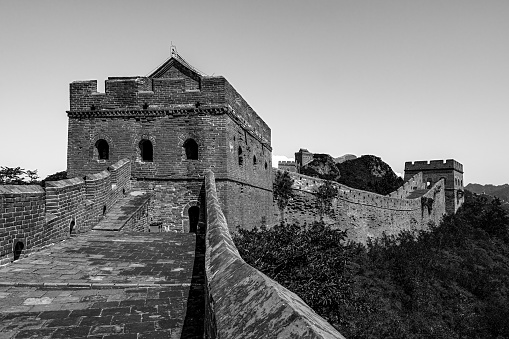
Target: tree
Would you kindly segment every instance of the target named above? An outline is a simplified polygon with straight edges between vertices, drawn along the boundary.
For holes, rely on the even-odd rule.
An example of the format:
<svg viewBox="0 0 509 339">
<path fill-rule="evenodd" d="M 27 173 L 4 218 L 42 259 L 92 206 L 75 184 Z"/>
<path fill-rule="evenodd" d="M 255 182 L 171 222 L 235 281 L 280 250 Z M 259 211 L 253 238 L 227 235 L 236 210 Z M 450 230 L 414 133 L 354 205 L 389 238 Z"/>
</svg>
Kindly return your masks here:
<svg viewBox="0 0 509 339">
<path fill-rule="evenodd" d="M 293 191 L 292 187 L 294 182 L 287 171 L 282 172 L 277 170 L 275 177 L 273 185 L 273 195 L 278 207 L 280 211 L 281 219 L 281 224 L 284 224 L 284 211 L 293 195 Z"/>
<path fill-rule="evenodd" d="M 23 169 L 19 167 L 14 168 L 1 166 L 0 169 L 0 184 L 5 185 L 19 185 L 34 184 L 38 184 L 38 177 L 37 170 L 32 171 Z"/>
<path fill-rule="evenodd" d="M 323 221 L 323 217 L 326 215 L 332 216 L 333 210 L 332 203 L 337 194 L 337 188 L 333 185 L 331 181 L 326 180 L 316 191 L 316 203 L 318 211 L 320 217 L 320 221 Z"/>
</svg>

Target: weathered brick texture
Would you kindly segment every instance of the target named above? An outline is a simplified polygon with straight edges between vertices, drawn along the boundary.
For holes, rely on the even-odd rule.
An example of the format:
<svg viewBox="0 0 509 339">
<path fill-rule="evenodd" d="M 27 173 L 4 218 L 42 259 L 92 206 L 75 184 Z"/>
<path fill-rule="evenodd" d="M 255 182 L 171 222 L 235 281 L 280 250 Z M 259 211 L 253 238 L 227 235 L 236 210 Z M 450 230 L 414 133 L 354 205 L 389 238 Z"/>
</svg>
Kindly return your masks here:
<svg viewBox="0 0 509 339">
<path fill-rule="evenodd" d="M 344 338 L 337 330 L 316 313 L 299 297 L 259 271 L 249 265 L 241 258 L 235 245 L 232 240 L 226 218 L 222 211 L 218 196 L 218 192 L 213 172 L 208 170 L 205 177 L 205 184 L 207 212 L 206 254 L 205 262 L 206 276 L 206 318 L 205 325 L 207 337 L 212 338 L 264 338 L 268 337 L 281 338 L 314 338 L 318 339 L 333 338 Z"/>
<path fill-rule="evenodd" d="M 212 168 L 222 185 L 224 210 L 231 225 L 242 225 L 249 228 L 266 223 L 270 215 L 272 180 L 271 130 L 234 88 L 221 76 L 203 76 L 179 58 L 172 58 L 148 77 L 111 77 L 106 80 L 105 93 L 97 93 L 97 81 L 73 82 L 70 86 L 69 136 L 67 165 L 69 176 L 86 176 L 87 188 L 90 174 L 103 171 L 113 163 L 124 158 L 131 159 L 132 184 L 137 188 L 151 191 L 155 194 L 149 209 L 151 221 L 161 221 L 166 229 L 189 232 L 189 217 L 186 212 L 192 205 L 204 209 L 200 204 L 204 170 Z M 188 139 L 194 140 L 198 146 L 198 159 L 188 158 L 185 146 Z M 153 148 L 153 159 L 147 159 L 143 153 L 142 140 L 148 140 Z M 100 156 L 98 140 L 104 140 L 109 146 L 107 156 Z M 96 200 L 99 205 L 103 201 L 99 196 Z"/>
<path fill-rule="evenodd" d="M 45 223 L 45 192 L 41 187 L 33 185 L 22 186 L 18 185 L 6 185 L 0 187 L 0 265 L 12 260 L 13 249 L 18 241 L 22 242 L 24 247 L 23 255 L 29 252 L 35 247 L 42 245 L 42 239 Z"/>
<path fill-rule="evenodd" d="M 351 188 L 341 184 L 333 183 L 339 192 L 333 202 L 333 215 L 324 218 L 325 222 L 346 231 L 349 239 L 358 242 L 365 243 L 370 238 L 377 238 L 383 234 L 394 235 L 404 230 L 414 231 L 429 228 L 429 221 L 438 224 L 445 213 L 445 198 L 444 181 L 439 181 L 429 190 L 413 199 L 398 198 L 392 197 L 402 195 L 404 191 L 412 192 L 423 187 L 421 176 L 417 175 L 409 180 L 411 187 L 417 188 L 410 190 L 408 184 L 389 196 L 384 196 Z M 289 173 L 294 180 L 294 197 L 290 202 L 285 212 L 285 219 L 291 223 L 297 222 L 301 224 L 318 221 L 319 217 L 316 206 L 316 189 L 325 182 L 320 179 L 295 173 Z M 422 197 L 434 199 L 430 210 L 423 204 Z M 274 211 L 273 222 L 279 222 L 280 218 L 279 211 L 274 203 L 273 209 Z"/>
<path fill-rule="evenodd" d="M 46 182 L 46 188 L 34 185 L 10 185 L 0 186 L 0 264 L 8 262 L 13 260 L 13 250 L 16 242 L 21 241 L 24 246 L 22 255 L 26 255 L 36 248 L 70 237 L 72 233 L 86 232 L 94 226 L 112 206 L 130 190 L 130 162 L 127 158 L 110 165 L 109 170 L 94 174 L 90 174 L 84 178 L 75 178 L 56 181 Z M 145 221 L 140 215 L 132 219 L 147 224 L 145 213 Z"/>
</svg>

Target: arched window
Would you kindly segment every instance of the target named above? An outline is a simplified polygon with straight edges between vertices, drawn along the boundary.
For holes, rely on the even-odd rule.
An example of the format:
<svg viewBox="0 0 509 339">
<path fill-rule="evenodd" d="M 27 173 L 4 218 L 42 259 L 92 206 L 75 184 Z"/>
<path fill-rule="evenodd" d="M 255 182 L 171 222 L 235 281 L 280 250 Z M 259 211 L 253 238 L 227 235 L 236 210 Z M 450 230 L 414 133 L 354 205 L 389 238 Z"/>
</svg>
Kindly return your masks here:
<svg viewBox="0 0 509 339">
<path fill-rule="evenodd" d="M 242 166 L 243 164 L 243 158 L 242 154 L 243 152 L 241 147 L 239 145 L 238 150 L 238 160 L 239 166 Z"/>
<path fill-rule="evenodd" d="M 100 160 L 108 160 L 109 158 L 109 146 L 106 140 L 102 139 L 100 139 L 96 141 L 95 146 L 97 150 L 98 158 Z"/>
<path fill-rule="evenodd" d="M 426 189 L 430 189 L 432 186 L 432 179 L 430 178 L 428 178 L 426 184 Z"/>
<path fill-rule="evenodd" d="M 198 145 L 195 140 L 191 139 L 187 139 L 184 143 L 183 146 L 185 149 L 186 154 L 186 158 L 190 160 L 197 160 L 198 158 Z"/>
<path fill-rule="evenodd" d="M 264 164 L 265 170 L 267 170 L 268 166 L 267 162 L 265 162 L 265 166 Z"/>
<path fill-rule="evenodd" d="M 140 149 L 141 157 L 143 161 L 152 162 L 153 160 L 153 146 L 151 141 L 146 139 L 144 139 L 140 141 L 139 145 Z"/>
<path fill-rule="evenodd" d="M 255 155 L 253 155 L 253 166 L 256 166 L 257 164 L 257 159 Z"/>
</svg>

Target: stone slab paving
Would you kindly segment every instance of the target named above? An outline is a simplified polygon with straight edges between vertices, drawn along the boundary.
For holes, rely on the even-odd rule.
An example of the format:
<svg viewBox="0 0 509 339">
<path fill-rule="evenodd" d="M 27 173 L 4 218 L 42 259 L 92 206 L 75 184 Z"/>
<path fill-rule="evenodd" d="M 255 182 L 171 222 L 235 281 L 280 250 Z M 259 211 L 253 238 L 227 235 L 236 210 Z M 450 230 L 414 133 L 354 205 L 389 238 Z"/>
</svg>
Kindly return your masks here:
<svg viewBox="0 0 509 339">
<path fill-rule="evenodd" d="M 128 195 L 117 202 L 110 210 L 107 214 L 94 228 L 94 230 L 106 230 L 117 231 L 123 228 L 126 223 L 138 209 L 142 207 L 150 197 L 148 193 L 141 191 L 132 191 Z"/>
<path fill-rule="evenodd" d="M 102 231 L 93 231 L 61 242 L 12 263 L 0 267 L 0 338 L 185 338 L 203 338 L 204 302 L 204 235 L 173 233 L 125 233 Z"/>
</svg>

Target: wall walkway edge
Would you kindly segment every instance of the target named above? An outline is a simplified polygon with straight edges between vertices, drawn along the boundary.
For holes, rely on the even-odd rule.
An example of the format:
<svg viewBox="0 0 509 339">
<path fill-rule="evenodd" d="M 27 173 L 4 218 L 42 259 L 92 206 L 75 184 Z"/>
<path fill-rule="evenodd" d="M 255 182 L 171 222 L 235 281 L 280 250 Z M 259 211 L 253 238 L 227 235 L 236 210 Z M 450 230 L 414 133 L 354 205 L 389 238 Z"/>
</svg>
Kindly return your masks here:
<svg viewBox="0 0 509 339">
<path fill-rule="evenodd" d="M 207 219 L 206 248 L 205 268 L 206 272 L 206 294 L 207 298 L 206 313 L 206 324 L 207 338 L 229 339 L 234 338 L 344 338 L 336 329 L 317 314 L 299 297 L 247 263 L 241 258 L 229 232 L 227 223 L 218 201 L 214 173 L 209 170 L 205 170 L 205 184 Z"/>
</svg>

